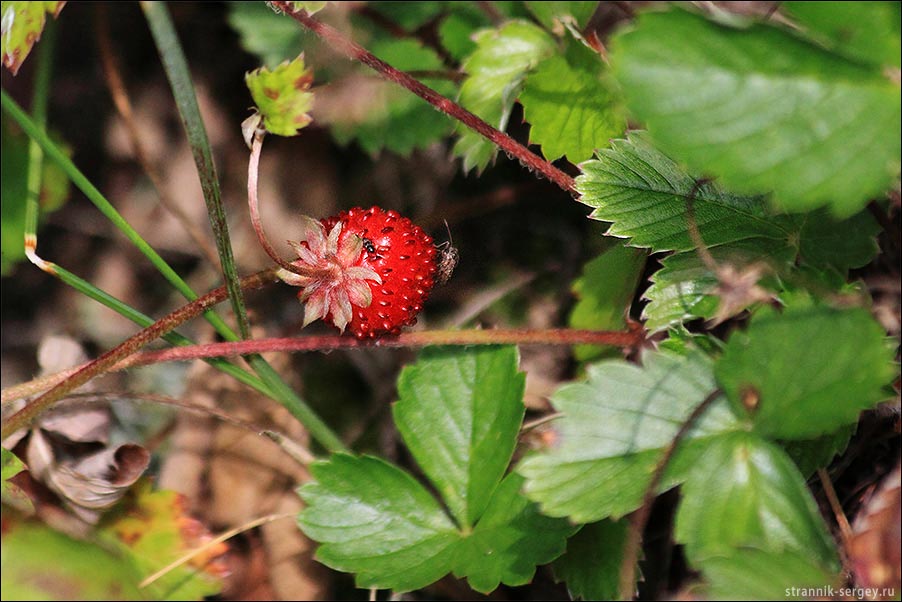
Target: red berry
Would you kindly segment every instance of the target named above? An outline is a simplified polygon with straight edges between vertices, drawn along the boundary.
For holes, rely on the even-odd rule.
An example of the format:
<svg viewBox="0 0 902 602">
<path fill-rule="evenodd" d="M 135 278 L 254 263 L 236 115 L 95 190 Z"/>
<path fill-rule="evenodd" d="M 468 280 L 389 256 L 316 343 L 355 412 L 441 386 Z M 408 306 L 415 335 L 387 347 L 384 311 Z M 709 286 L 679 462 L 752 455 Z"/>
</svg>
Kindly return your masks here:
<svg viewBox="0 0 902 602">
<path fill-rule="evenodd" d="M 395 212 L 375 207 L 364 209 L 357 207 L 320 221 L 308 218 L 303 222 L 301 243 L 292 243 L 300 258 L 293 264 L 312 273 L 308 277 L 282 271 L 281 276 L 286 282 L 304 287 L 299 296 L 305 304 L 305 325 L 320 318 L 343 331 L 347 329 L 358 338 L 364 339 L 399 333 L 401 327 L 413 324 L 433 286 L 436 268 L 436 252 L 432 238 L 408 219 Z"/>
</svg>

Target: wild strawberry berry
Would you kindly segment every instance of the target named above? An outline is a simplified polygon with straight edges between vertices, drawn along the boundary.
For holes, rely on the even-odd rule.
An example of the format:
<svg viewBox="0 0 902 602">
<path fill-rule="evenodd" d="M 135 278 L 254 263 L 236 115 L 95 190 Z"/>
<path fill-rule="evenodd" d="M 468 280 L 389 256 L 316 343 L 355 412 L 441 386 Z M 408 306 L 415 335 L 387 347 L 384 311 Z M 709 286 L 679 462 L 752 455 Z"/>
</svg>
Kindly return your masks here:
<svg viewBox="0 0 902 602">
<path fill-rule="evenodd" d="M 357 207 L 320 221 L 307 217 L 303 219 L 300 243 L 291 243 L 299 257 L 293 264 L 310 275 L 300 275 L 280 269 L 280 277 L 288 283 L 303 287 L 298 296 L 305 305 L 304 326 L 320 318 L 338 327 L 343 333 L 346 328 L 359 339 L 373 338 L 400 332 L 401 327 L 413 324 L 433 286 L 436 268 L 436 251 L 432 238 L 408 219 L 393 211 L 386 211 L 378 207 L 364 209 Z"/>
</svg>

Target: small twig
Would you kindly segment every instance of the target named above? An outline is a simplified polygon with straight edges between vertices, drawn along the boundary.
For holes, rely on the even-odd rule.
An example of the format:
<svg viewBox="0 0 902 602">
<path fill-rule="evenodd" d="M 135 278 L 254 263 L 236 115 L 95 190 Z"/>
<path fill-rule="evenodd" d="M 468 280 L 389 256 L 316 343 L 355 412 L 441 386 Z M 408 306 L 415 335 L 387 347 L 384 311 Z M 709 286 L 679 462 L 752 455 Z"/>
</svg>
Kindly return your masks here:
<svg viewBox="0 0 902 602">
<path fill-rule="evenodd" d="M 531 330 L 509 330 L 505 329 L 477 330 L 447 330 L 412 332 L 371 341 L 338 335 L 305 336 L 293 338 L 278 338 L 193 345 L 136 354 L 104 365 L 104 371 L 122 370 L 126 368 L 171 361 L 185 361 L 204 358 L 242 355 L 264 352 L 296 352 L 327 351 L 339 349 L 394 348 L 420 347 L 434 345 L 455 345 L 459 346 L 511 344 L 522 345 L 568 345 L 585 344 L 633 347 L 643 344 L 645 333 L 640 329 L 625 331 L 602 331 L 559 329 Z M 73 376 L 95 362 L 74 369 L 4 389 L 2 395 L 3 403 L 33 394 Z"/>
<path fill-rule="evenodd" d="M 692 412 L 680 427 L 661 457 L 656 466 L 646 490 L 641 506 L 631 515 L 628 533 L 624 548 L 619 580 L 619 590 L 620 600 L 632 600 L 635 587 L 635 574 L 643 532 L 648 521 L 653 503 L 657 496 L 657 491 L 667 467 L 682 440 L 694 426 L 696 422 L 710 406 L 722 393 L 720 389 L 716 389 L 709 394 Z"/>
<path fill-rule="evenodd" d="M 214 407 L 202 406 L 186 402 L 172 397 L 156 394 L 145 394 L 125 391 L 121 392 L 111 391 L 106 392 L 74 393 L 69 395 L 57 403 L 65 403 L 68 407 L 100 402 L 131 401 L 150 403 L 173 407 L 189 412 L 206 415 L 240 428 L 268 438 L 275 443 L 290 457 L 303 466 L 308 465 L 316 458 L 303 446 L 284 434 L 234 417 Z"/>
<path fill-rule="evenodd" d="M 853 537 L 853 531 L 841 505 L 828 473 L 824 468 L 818 468 L 817 473 L 820 481 L 822 485 L 829 504 L 837 522 L 844 545 L 846 550 Z"/>
<path fill-rule="evenodd" d="M 201 554 L 212 547 L 216 546 L 241 533 L 271 522 L 287 518 L 293 518 L 297 515 L 293 513 L 285 513 L 283 514 L 273 514 L 258 518 L 249 522 L 229 530 L 214 538 L 188 553 L 144 579 L 138 586 L 142 589 L 147 587 L 173 570 L 185 564 L 195 557 Z"/>
<path fill-rule="evenodd" d="M 218 265 L 220 257 L 200 229 L 174 200 L 166 193 L 162 178 L 148 156 L 135 119 L 132 105 L 117 62 L 110 38 L 107 10 L 105 4 L 97 4 L 95 11 L 95 22 L 98 35 L 97 39 L 104 76 L 116 109 L 124 125 L 130 140 L 135 157 L 147 176 L 156 192 L 161 205 L 176 218 L 179 223 L 190 236 L 212 266 Z"/>
<path fill-rule="evenodd" d="M 576 195 L 574 179 L 535 154 L 506 134 L 493 127 L 479 117 L 405 73 L 384 62 L 337 30 L 319 21 L 302 10 L 295 10 L 291 3 L 283 0 L 274 0 L 272 4 L 310 30 L 326 42 L 335 50 L 354 60 L 358 61 L 375 70 L 386 79 L 402 86 L 428 102 L 438 110 L 450 116 L 481 135 L 497 146 L 509 156 L 516 159 L 529 170 L 550 180 L 571 195 Z"/>
<path fill-rule="evenodd" d="M 564 416 L 564 413 L 560 412 L 553 412 L 531 421 L 523 423 L 520 430 L 520 434 L 525 433 L 538 427 L 558 419 Z"/>
<path fill-rule="evenodd" d="M 27 426 L 54 403 L 73 390 L 104 372 L 116 363 L 162 335 L 171 331 L 179 325 L 211 308 L 229 297 L 226 287 L 220 287 L 179 308 L 105 353 L 95 360 L 80 367 L 48 391 L 30 402 L 4 422 L 0 431 L 0 440 L 5 439 L 18 430 Z M 250 290 L 261 287 L 275 280 L 274 270 L 265 270 L 244 278 L 240 282 L 241 288 Z"/>
</svg>

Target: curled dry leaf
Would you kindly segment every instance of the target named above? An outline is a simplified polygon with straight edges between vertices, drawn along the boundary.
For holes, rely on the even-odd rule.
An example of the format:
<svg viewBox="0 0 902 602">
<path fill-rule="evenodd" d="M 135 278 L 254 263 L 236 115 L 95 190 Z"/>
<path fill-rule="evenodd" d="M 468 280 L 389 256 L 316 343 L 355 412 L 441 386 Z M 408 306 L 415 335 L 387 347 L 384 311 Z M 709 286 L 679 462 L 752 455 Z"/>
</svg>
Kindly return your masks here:
<svg viewBox="0 0 902 602">
<path fill-rule="evenodd" d="M 902 464 L 897 464 L 895 470 L 887 476 L 855 520 L 853 537 L 849 543 L 849 556 L 858 586 L 868 588 L 890 588 L 885 591 L 899 592 L 902 587 L 902 538 L 900 534 L 900 523 L 902 523 Z"/>
</svg>

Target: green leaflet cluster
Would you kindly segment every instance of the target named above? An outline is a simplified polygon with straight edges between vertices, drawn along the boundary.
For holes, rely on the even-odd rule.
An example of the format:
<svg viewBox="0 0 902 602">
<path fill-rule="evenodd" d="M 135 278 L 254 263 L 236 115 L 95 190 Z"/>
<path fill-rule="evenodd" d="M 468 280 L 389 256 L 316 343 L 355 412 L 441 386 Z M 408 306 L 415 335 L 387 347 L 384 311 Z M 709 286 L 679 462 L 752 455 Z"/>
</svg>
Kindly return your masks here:
<svg viewBox="0 0 902 602">
<path fill-rule="evenodd" d="M 395 423 L 416 462 L 441 496 L 442 505 L 424 486 L 403 469 L 374 457 L 337 454 L 310 467 L 315 481 L 299 490 L 307 504 L 298 521 L 303 532 L 321 544 L 316 557 L 328 566 L 355 574 L 357 586 L 406 591 L 427 586 L 450 572 L 467 580 L 476 591 L 491 592 L 501 583 L 520 586 L 531 581 L 536 565 L 551 562 L 563 552 L 566 538 L 576 530 L 568 521 L 545 516 L 522 494 L 523 476 L 507 472 L 525 409 L 522 402 L 524 375 L 517 371 L 517 350 L 509 347 L 486 347 L 470 349 L 426 349 L 416 363 L 404 369 L 398 383 L 400 399 L 393 408 Z"/>
</svg>

